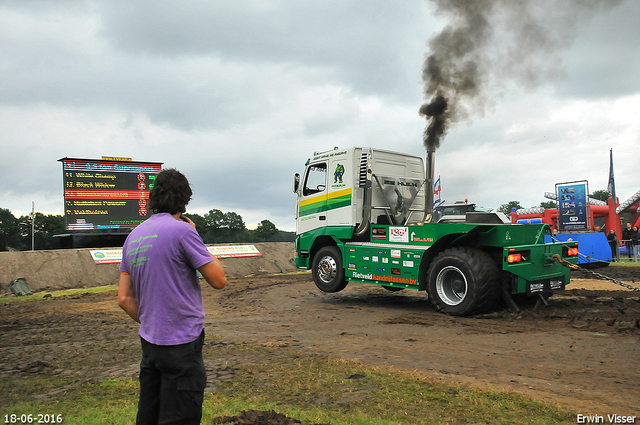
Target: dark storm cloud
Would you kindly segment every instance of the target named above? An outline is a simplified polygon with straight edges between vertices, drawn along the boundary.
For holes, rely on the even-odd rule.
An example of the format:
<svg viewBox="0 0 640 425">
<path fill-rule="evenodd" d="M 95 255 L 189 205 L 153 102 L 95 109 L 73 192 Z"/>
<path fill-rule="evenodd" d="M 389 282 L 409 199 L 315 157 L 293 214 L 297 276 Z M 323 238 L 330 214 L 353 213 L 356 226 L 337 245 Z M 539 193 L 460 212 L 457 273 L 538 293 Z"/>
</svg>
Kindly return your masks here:
<svg viewBox="0 0 640 425">
<path fill-rule="evenodd" d="M 189 178 L 194 190 L 194 200 L 193 207 L 205 205 L 219 205 L 218 209 L 268 209 L 274 216 L 287 216 L 293 213 L 295 197 L 291 190 L 293 174 L 303 163 L 298 164 L 294 162 L 283 164 L 280 158 L 266 158 L 256 161 L 252 156 L 247 156 L 245 163 L 218 161 L 212 160 L 211 162 L 190 165 Z"/>
<path fill-rule="evenodd" d="M 126 57 L 109 52 L 99 58 L 58 55 L 45 53 L 36 60 L 27 60 L 34 66 L 25 66 L 23 72 L 4 73 L 4 84 L 0 85 L 0 104 L 25 105 L 42 103 L 66 107 L 81 107 L 98 106 L 147 115 L 152 122 L 170 125 L 183 130 L 213 128 L 223 129 L 259 111 L 263 93 L 259 81 L 249 78 L 251 74 L 239 69 L 234 73 L 228 71 L 234 67 L 222 67 L 214 61 L 203 61 L 199 63 L 178 63 L 167 60 L 149 60 Z M 243 104 L 238 101 L 240 97 L 247 99 L 253 97 L 254 101 Z M 202 74 L 205 69 L 210 69 L 210 74 Z M 193 85 L 189 79 L 197 80 Z"/>
<path fill-rule="evenodd" d="M 128 1 L 108 2 L 101 4 L 103 28 L 100 34 L 120 49 L 131 53 L 167 56 L 214 56 L 226 60 L 243 62 L 248 65 L 261 63 L 272 64 L 277 63 L 324 69 L 326 79 L 348 84 L 357 90 L 394 97 L 414 94 L 416 73 L 401 65 L 416 58 L 404 56 L 399 46 L 420 45 L 423 32 L 421 20 L 423 16 L 417 15 L 414 8 L 400 4 L 384 2 L 332 1 L 208 2 L 202 1 L 192 2 L 187 9 L 182 2 Z"/>
<path fill-rule="evenodd" d="M 640 32 L 638 2 L 628 0 L 613 10 L 605 11 L 594 16 L 592 20 L 580 22 L 577 30 L 582 35 L 564 57 L 563 62 L 568 78 L 558 89 L 559 96 L 585 99 L 614 98 L 640 92 Z"/>
<path fill-rule="evenodd" d="M 410 10 L 392 5 L 377 4 L 366 7 L 361 3 L 352 1 L 334 2 L 311 1 L 231 2 L 220 1 L 214 2 L 197 1 L 184 8 L 184 2 L 159 2 L 147 0 L 134 2 L 124 1 L 108 1 L 101 4 L 104 36 L 122 49 L 133 52 L 176 56 L 193 54 L 204 55 L 216 53 L 229 58 L 248 59 L 252 61 L 259 59 L 267 62 L 298 61 L 313 65 L 322 65 L 350 60 L 358 62 L 374 47 L 384 47 L 390 43 L 382 40 L 396 40 L 401 37 L 399 27 L 417 19 L 410 15 Z M 358 53 L 353 46 L 366 48 Z M 393 52 L 382 51 L 388 56 Z"/>
<path fill-rule="evenodd" d="M 299 80 L 314 84 L 332 84 L 350 87 L 356 94 L 384 96 L 391 101 L 412 104 L 418 94 L 416 66 L 425 34 L 421 24 L 425 17 L 416 14 L 413 7 L 383 3 L 377 4 L 354 1 L 332 2 L 245 2 L 115 1 L 66 1 L 56 7 L 52 1 L 4 3 L 0 10 L 22 23 L 15 33 L 0 31 L 0 42 L 4 47 L 0 103 L 25 105 L 43 103 L 68 107 L 100 106 L 144 114 L 153 122 L 186 130 L 221 129 L 253 120 L 256 114 L 268 113 L 273 90 L 280 90 L 279 99 L 292 95 L 289 80 Z M 398 47 L 409 48 L 410 55 Z"/>
</svg>

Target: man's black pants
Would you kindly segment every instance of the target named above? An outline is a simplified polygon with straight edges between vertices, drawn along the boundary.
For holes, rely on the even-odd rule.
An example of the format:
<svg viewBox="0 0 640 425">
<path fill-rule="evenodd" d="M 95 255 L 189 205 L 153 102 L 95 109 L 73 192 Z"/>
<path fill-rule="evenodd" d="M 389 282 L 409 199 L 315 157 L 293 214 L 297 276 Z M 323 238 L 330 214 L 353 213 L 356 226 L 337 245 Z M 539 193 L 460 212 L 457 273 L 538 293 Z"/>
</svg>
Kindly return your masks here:
<svg viewBox="0 0 640 425">
<path fill-rule="evenodd" d="M 202 349 L 204 341 L 204 331 L 195 341 L 180 345 L 164 346 L 152 344 L 141 338 L 143 356 L 140 366 L 140 394 L 136 424 L 199 424 L 201 420 L 204 389 L 206 385 L 206 372 L 202 356 Z"/>
</svg>

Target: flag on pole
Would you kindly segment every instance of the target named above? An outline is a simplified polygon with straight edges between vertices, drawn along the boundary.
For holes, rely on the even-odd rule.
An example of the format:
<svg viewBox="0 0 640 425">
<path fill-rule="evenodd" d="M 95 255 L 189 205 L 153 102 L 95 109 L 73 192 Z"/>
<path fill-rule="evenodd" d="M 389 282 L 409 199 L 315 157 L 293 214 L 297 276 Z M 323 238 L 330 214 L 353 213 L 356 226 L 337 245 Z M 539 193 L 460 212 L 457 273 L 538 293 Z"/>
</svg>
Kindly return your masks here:
<svg viewBox="0 0 640 425">
<path fill-rule="evenodd" d="M 607 190 L 611 195 L 615 206 L 616 201 L 615 184 L 614 176 L 613 163 L 612 149 L 610 149 L 610 163 L 609 180 L 607 188 Z"/>
<path fill-rule="evenodd" d="M 440 177 L 440 175 L 434 184 L 434 203 L 433 207 L 435 207 L 441 202 L 440 191 L 441 193 Z"/>
</svg>

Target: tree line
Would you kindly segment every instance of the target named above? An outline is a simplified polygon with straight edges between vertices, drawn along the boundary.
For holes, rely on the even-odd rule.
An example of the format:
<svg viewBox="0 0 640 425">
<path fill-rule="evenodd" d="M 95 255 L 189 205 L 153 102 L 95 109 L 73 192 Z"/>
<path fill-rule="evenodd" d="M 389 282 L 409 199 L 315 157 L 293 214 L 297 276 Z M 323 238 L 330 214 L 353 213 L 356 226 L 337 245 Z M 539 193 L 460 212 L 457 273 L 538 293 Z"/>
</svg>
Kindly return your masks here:
<svg viewBox="0 0 640 425">
<path fill-rule="evenodd" d="M 247 228 L 241 216 L 234 212 L 223 212 L 217 209 L 212 209 L 203 216 L 196 214 L 183 214 L 195 223 L 196 229 L 202 238 L 205 244 L 234 243 L 269 242 L 293 242 L 295 239 L 295 232 L 282 231 L 277 228 L 274 223 L 266 219 L 262 220 L 255 229 L 251 230 Z"/>
<path fill-rule="evenodd" d="M 15 250 L 30 250 L 32 247 L 32 220 L 31 215 L 22 216 L 17 218 L 8 209 L 0 208 L 0 251 Z M 35 215 L 33 238 L 33 244 L 36 249 L 54 249 L 54 235 L 65 233 L 64 217 L 59 215 L 46 215 L 36 212 Z"/>
<path fill-rule="evenodd" d="M 184 214 L 196 224 L 196 229 L 206 244 L 234 243 L 275 242 L 291 242 L 295 240 L 295 232 L 280 231 L 271 221 L 266 219 L 261 221 L 255 229 L 251 230 L 247 228 L 245 223 L 241 216 L 234 212 L 223 212 L 217 209 L 212 209 L 203 216 L 196 214 Z M 0 208 L 0 251 L 14 250 L 23 251 L 32 249 L 32 220 L 31 215 L 16 217 L 8 209 Z M 57 247 L 53 236 L 71 232 L 65 230 L 64 216 L 52 214 L 47 215 L 36 212 L 35 216 L 33 238 L 33 247 L 38 250 L 54 249 Z M 93 231 L 83 231 L 83 233 L 105 233 L 113 231 L 95 230 Z"/>
</svg>

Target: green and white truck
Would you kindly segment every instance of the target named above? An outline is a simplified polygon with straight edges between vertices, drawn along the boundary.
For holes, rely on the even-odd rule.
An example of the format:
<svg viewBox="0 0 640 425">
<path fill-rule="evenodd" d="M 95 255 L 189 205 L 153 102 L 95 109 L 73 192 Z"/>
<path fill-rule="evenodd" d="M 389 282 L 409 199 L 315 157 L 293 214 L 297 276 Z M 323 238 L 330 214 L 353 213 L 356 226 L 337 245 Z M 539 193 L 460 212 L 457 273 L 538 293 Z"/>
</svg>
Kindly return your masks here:
<svg viewBox="0 0 640 425">
<path fill-rule="evenodd" d="M 307 160 L 304 175 L 295 174 L 293 191 L 297 194 L 295 258 L 297 268 L 311 269 L 315 285 L 324 292 L 339 292 L 350 282 L 376 284 L 393 291 L 404 289 L 426 290 L 435 309 L 451 315 L 462 316 L 491 310 L 502 299 L 516 310 L 518 300 L 534 297 L 545 302 L 554 291 L 563 290 L 569 282 L 570 270 L 559 261 L 577 262 L 578 251 L 576 242 L 544 244 L 544 235 L 551 230 L 544 224 L 512 224 L 502 213 L 466 212 L 460 220 L 433 221 L 433 194 L 434 152 L 427 152 L 427 168 L 421 157 L 372 148 L 353 147 L 316 153 Z"/>
</svg>

